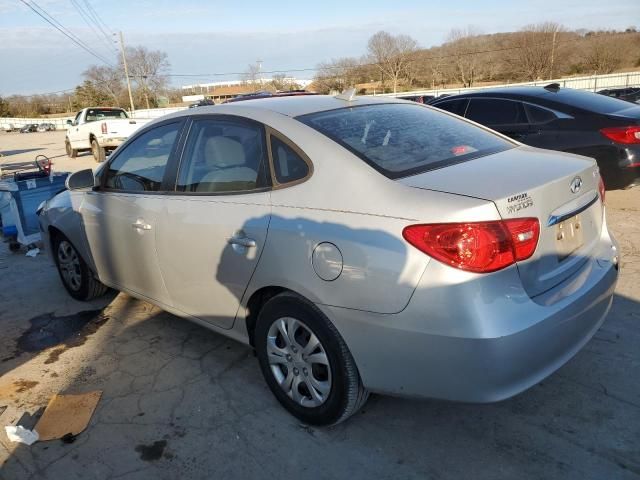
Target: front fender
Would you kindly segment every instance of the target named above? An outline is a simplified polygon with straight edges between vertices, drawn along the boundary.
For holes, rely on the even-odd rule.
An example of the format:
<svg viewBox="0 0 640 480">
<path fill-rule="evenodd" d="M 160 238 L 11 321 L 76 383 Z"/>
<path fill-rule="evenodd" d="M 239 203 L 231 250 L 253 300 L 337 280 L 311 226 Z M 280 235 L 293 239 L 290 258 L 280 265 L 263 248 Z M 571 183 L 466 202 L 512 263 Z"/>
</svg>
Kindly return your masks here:
<svg viewBox="0 0 640 480">
<path fill-rule="evenodd" d="M 51 236 L 53 232 L 57 231 L 63 234 L 75 247 L 77 251 L 95 273 L 95 265 L 90 251 L 88 245 L 81 213 L 81 208 L 85 192 L 80 190 L 76 191 L 65 190 L 47 201 L 40 212 L 39 219 L 44 247 L 50 250 L 52 249 L 52 240 Z"/>
</svg>

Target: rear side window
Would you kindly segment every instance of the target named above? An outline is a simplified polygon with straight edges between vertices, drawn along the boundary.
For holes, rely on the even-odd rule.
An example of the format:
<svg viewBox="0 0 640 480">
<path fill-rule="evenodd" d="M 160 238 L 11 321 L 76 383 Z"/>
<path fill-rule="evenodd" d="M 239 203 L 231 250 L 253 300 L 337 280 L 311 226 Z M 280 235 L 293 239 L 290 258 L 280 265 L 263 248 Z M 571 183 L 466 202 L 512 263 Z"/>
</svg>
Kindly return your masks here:
<svg viewBox="0 0 640 480">
<path fill-rule="evenodd" d="M 271 140 L 271 147 L 273 159 L 273 165 L 275 177 L 279 184 L 290 183 L 300 180 L 307 176 L 309 172 L 309 168 L 306 162 L 288 145 L 272 135 Z"/>
<path fill-rule="evenodd" d="M 379 104 L 359 107 L 353 107 L 309 114 L 296 118 L 300 121 L 317 130 L 354 153 L 389 178 L 399 178 L 515 147 L 512 143 L 465 121 L 431 108 L 415 104 Z"/>
<path fill-rule="evenodd" d="M 547 109 L 528 104 L 525 104 L 525 108 L 531 124 L 538 124 L 547 123 L 556 119 L 557 117 L 553 112 Z"/>
<path fill-rule="evenodd" d="M 142 134 L 127 144 L 109 164 L 106 172 L 105 187 L 115 190 L 134 191 L 160 191 L 167 163 L 182 123 L 176 122 L 153 128 Z"/>
<path fill-rule="evenodd" d="M 456 100 L 452 100 L 444 101 L 433 106 L 437 108 L 442 109 L 449 112 L 460 116 L 464 116 L 466 108 L 468 101 L 467 99 L 458 99 Z"/>
<path fill-rule="evenodd" d="M 481 124 L 490 126 L 495 125 L 502 125 L 525 124 L 527 120 L 524 112 L 522 103 L 510 100 L 476 98 L 471 100 L 466 113 L 466 117 Z"/>
</svg>

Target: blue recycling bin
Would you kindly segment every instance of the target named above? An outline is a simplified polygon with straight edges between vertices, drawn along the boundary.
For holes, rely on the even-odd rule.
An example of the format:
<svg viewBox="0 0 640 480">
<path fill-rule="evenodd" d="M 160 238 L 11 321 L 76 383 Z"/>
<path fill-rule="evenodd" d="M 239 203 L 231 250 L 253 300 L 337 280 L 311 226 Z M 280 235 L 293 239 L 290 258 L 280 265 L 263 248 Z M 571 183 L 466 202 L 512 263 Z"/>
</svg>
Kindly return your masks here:
<svg viewBox="0 0 640 480">
<path fill-rule="evenodd" d="M 18 233 L 18 242 L 28 244 L 39 240 L 39 224 L 36 211 L 40 204 L 65 189 L 65 182 L 69 172 L 23 179 L 17 179 L 0 182 L 0 190 L 10 193 L 13 201 L 11 203 L 12 223 L 15 223 Z M 8 214 L 3 214 L 3 225 L 5 218 Z"/>
</svg>

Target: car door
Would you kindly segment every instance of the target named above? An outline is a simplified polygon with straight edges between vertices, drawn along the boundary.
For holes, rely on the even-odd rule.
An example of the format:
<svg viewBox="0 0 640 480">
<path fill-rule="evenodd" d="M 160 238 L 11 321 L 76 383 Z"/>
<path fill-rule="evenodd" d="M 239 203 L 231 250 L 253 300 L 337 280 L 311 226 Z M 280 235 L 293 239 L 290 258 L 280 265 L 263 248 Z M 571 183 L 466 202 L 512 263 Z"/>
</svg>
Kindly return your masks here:
<svg viewBox="0 0 640 480">
<path fill-rule="evenodd" d="M 177 148 L 183 121 L 173 120 L 155 126 L 139 134 L 122 147 L 101 171 L 99 188 L 87 194 L 81 207 L 81 213 L 88 243 L 99 277 L 106 284 L 149 299 L 161 304 L 170 305 L 169 297 L 161 275 L 156 253 L 156 229 L 161 218 L 166 214 L 165 199 L 167 165 Z"/>
<path fill-rule="evenodd" d="M 68 130 L 67 135 L 72 144 L 73 148 L 84 148 L 78 143 L 82 140 L 84 140 L 84 134 L 81 134 L 80 129 L 80 120 L 81 122 L 83 112 L 81 111 L 75 116 L 73 123 L 69 126 Z"/>
<path fill-rule="evenodd" d="M 167 207 L 157 234 L 157 249 L 161 270 L 174 308 L 222 328 L 231 328 L 245 290 L 256 267 L 266 240 L 271 213 L 268 162 L 264 127 L 260 124 L 232 116 L 196 116 L 191 125 L 177 173 L 174 194 L 167 197 Z"/>
<path fill-rule="evenodd" d="M 522 103 L 516 100 L 492 98 L 472 98 L 469 103 L 465 116 L 469 119 L 486 126 L 516 140 L 526 143 L 529 136 L 533 133 L 528 122 Z"/>
</svg>

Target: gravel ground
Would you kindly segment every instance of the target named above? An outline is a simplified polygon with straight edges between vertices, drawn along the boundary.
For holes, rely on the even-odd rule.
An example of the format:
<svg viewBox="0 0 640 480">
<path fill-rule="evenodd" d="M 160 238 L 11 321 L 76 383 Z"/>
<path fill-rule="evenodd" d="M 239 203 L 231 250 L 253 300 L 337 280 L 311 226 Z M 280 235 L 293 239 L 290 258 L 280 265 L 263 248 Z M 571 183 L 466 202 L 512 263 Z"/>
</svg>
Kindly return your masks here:
<svg viewBox="0 0 640 480">
<path fill-rule="evenodd" d="M 10 443 L 0 430 L 0 479 L 229 478 L 311 478 L 554 479 L 640 479 L 640 277 L 640 188 L 607 193 L 608 223 L 622 245 L 622 267 L 613 307 L 603 327 L 578 355 L 548 379 L 511 400 L 489 405 L 468 405 L 373 396 L 362 412 L 337 427 L 321 429 L 301 425 L 278 405 L 261 378 L 257 362 L 249 349 L 124 294 L 113 294 L 88 304 L 74 301 L 66 294 L 51 263 L 43 255 L 33 258 L 11 253 L 0 242 L 0 425 L 10 425 L 44 407 L 53 393 L 103 390 L 103 396 L 87 430 L 71 444 L 54 441 L 36 443 L 32 447 Z M 73 170 L 95 166 L 90 155 L 71 160 L 64 156 L 63 132 L 23 134 L 0 134 L 1 168 L 29 163 L 38 152 L 51 156 L 58 170 Z"/>
</svg>

